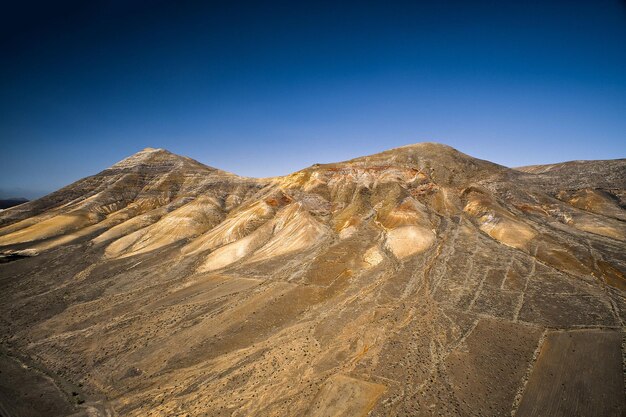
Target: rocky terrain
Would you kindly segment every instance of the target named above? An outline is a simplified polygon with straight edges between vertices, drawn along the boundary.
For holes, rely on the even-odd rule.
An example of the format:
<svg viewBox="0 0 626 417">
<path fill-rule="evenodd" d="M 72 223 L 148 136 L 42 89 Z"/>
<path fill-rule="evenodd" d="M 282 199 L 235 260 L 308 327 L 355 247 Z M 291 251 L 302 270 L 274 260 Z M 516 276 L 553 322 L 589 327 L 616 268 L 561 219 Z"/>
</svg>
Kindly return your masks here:
<svg viewBox="0 0 626 417">
<path fill-rule="evenodd" d="M 470 157 L 444 145 L 423 143 L 339 163 L 315 165 L 284 177 L 257 179 L 240 177 L 158 149 L 148 149 L 45 197 L 0 212 L 0 414 L 4 416 L 488 416 L 623 416 L 626 412 L 624 380 L 626 290 L 626 159 L 567 163 L 511 169 Z"/>
</svg>

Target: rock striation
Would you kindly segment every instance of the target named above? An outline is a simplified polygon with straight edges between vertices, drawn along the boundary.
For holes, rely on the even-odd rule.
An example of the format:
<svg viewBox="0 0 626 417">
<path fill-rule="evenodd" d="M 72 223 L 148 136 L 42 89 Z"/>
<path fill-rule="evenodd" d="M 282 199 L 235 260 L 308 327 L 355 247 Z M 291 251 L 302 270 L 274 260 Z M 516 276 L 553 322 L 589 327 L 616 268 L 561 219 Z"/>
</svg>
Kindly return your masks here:
<svg viewBox="0 0 626 417">
<path fill-rule="evenodd" d="M 66 414 L 141 416 L 489 416 L 582 415 L 623 415 L 626 409 L 623 369 L 626 299 L 626 160 L 574 162 L 512 169 L 471 157 L 445 145 L 423 142 L 340 163 L 318 164 L 281 178 L 244 178 L 159 149 L 146 149 L 91 177 L 79 181 L 45 197 L 0 212 L 0 341 L 7 356 L 26 363 L 51 380 L 22 375 L 24 389 L 38 390 Z M 25 411 L 0 383 L 0 406 Z M 1 366 L 14 373 L 20 368 L 7 363 Z M 39 416 L 40 407 L 21 415 Z M 49 380 L 59 389 L 53 396 Z"/>
</svg>

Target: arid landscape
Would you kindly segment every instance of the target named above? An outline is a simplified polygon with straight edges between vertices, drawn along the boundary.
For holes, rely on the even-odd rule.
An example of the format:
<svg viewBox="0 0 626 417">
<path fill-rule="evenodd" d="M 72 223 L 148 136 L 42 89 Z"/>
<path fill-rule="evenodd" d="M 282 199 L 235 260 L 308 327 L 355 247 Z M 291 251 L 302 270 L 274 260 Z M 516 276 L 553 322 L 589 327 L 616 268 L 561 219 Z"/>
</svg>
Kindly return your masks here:
<svg viewBox="0 0 626 417">
<path fill-rule="evenodd" d="M 238 176 L 161 149 L 146 148 L 103 171 L 43 197 L 0 212 L 0 417 L 101 416 L 622 416 L 626 414 L 625 380 L 626 330 L 626 160 L 578 161 L 513 169 L 471 157 L 443 144 L 421 143 L 343 162 L 311 166 L 286 176 L 259 179 Z"/>
</svg>

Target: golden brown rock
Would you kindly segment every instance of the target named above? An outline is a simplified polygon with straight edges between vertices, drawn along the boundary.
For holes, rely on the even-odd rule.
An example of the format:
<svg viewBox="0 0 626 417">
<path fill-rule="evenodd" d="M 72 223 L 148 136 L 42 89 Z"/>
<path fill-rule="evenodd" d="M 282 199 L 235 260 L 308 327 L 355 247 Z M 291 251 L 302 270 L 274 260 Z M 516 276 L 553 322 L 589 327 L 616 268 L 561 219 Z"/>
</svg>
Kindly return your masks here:
<svg viewBox="0 0 626 417">
<path fill-rule="evenodd" d="M 2 371 L 23 382 L 19 389 L 36 392 L 62 414 L 141 416 L 471 416 L 538 415 L 538 405 L 553 415 L 600 410 L 614 416 L 626 412 L 621 361 L 626 313 L 626 160 L 578 162 L 513 169 L 472 158 L 444 145 L 425 142 L 339 163 L 315 165 L 282 178 L 246 179 L 158 149 L 147 149 L 101 172 L 43 198 L 0 212 L 0 336 L 4 353 L 32 364 L 32 369 L 16 367 L 15 361 L 1 360 Z M 0 405 L 26 416 L 42 416 L 42 407 L 33 407 L 29 414 L 17 394 L 0 384 Z"/>
</svg>

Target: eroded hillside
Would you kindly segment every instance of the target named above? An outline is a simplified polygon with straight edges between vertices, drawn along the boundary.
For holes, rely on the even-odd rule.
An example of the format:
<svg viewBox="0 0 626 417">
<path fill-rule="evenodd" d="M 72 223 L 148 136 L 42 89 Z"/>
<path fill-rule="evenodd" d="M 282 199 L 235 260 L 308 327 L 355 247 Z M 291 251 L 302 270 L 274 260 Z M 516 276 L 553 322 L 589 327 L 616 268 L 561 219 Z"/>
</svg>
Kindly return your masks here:
<svg viewBox="0 0 626 417">
<path fill-rule="evenodd" d="M 0 249 L 9 261 L 0 265 L 0 334 L 4 351 L 49 376 L 59 389 L 56 402 L 83 400 L 72 412 L 135 416 L 294 416 L 545 415 L 622 415 L 626 411 L 623 365 L 624 321 L 626 317 L 626 160 L 578 162 L 514 170 L 470 157 L 442 144 L 416 144 L 340 163 L 316 165 L 284 177 L 261 179 L 243 178 L 161 150 L 147 149 L 94 176 L 81 180 L 48 196 L 0 213 Z M 0 399 L 5 408 L 19 407 L 19 402 L 5 393 Z"/>
</svg>

